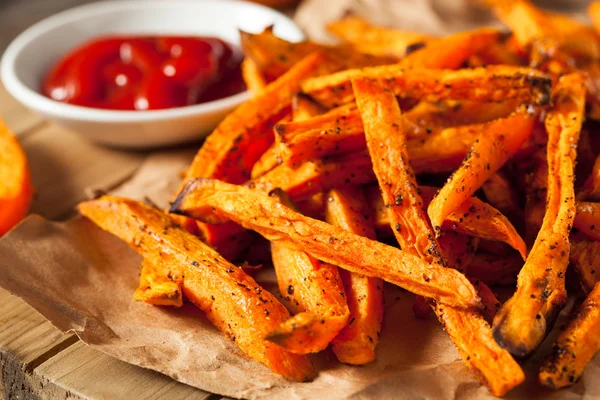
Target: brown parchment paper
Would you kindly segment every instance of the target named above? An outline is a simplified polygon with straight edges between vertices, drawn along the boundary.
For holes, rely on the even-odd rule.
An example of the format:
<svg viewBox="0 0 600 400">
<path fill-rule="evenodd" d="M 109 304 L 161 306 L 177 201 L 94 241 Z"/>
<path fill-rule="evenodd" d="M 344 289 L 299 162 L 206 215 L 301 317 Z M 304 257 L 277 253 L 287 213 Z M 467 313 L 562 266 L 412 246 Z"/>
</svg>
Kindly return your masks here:
<svg viewBox="0 0 600 400">
<path fill-rule="evenodd" d="M 53 223 L 36 216 L 32 216 L 0 241 L 0 286 L 25 300 L 61 330 L 75 332 L 84 342 L 105 353 L 127 362 L 161 372 L 179 381 L 211 392 L 238 398 L 293 399 L 482 399 L 493 398 L 462 363 L 454 347 L 436 320 L 416 321 L 411 309 L 413 295 L 386 284 L 386 314 L 376 361 L 368 366 L 354 367 L 338 364 L 330 352 L 313 356 L 313 360 L 320 373 L 312 383 L 295 383 L 271 373 L 267 368 L 247 357 L 231 342 L 210 325 L 201 312 L 189 304 L 180 309 L 156 307 L 131 301 L 137 283 L 141 258 L 116 238 L 100 230 L 87 220 L 79 217 L 65 223 Z M 193 155 L 193 151 L 170 151 L 150 157 L 131 180 L 115 191 L 119 195 L 149 200 L 164 207 L 173 191 L 178 185 L 180 173 Z M 536 384 L 535 377 L 540 360 L 553 341 L 551 336 L 534 357 L 524 365 L 530 379 L 507 397 L 511 399 L 591 399 L 600 398 L 600 356 L 586 368 L 582 381 L 567 390 L 552 393 Z M 271 271 L 266 271 L 256 278 L 270 291 L 276 287 Z M 566 309 L 556 326 L 566 323 Z"/>
</svg>

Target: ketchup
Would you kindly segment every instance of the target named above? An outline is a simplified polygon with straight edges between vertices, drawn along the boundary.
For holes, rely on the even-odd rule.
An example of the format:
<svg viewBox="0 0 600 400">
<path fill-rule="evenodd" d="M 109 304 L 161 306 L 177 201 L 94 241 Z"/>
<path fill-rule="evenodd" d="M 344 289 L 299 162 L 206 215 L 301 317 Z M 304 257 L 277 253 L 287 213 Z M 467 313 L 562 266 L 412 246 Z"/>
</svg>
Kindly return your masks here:
<svg viewBox="0 0 600 400">
<path fill-rule="evenodd" d="M 149 110 L 173 108 L 202 103 L 230 96 L 246 90 L 241 73 L 242 54 L 239 50 L 223 40 L 212 37 L 169 37 L 138 36 L 134 37 L 101 37 L 88 42 L 70 52 L 55 65 L 46 76 L 42 86 L 43 94 L 57 101 L 94 108 L 121 110 Z"/>
</svg>

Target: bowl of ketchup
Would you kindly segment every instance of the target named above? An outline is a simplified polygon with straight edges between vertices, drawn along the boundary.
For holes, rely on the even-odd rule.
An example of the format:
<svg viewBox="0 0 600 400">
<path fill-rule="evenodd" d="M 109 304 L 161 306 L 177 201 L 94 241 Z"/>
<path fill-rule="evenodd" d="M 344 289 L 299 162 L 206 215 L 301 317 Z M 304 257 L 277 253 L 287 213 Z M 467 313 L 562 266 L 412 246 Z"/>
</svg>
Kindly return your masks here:
<svg viewBox="0 0 600 400">
<path fill-rule="evenodd" d="M 106 1 L 80 6 L 45 19 L 26 30 L 9 45 L 0 63 L 0 78 L 10 94 L 29 108 L 52 120 L 73 130 L 98 143 L 127 148 L 147 148 L 171 145 L 198 140 L 205 136 L 232 110 L 250 97 L 241 78 L 240 63 L 244 57 L 239 48 L 239 30 L 257 32 L 273 24 L 275 34 L 287 40 L 296 41 L 303 39 L 303 34 L 289 18 L 271 9 L 248 2 L 229 0 L 127 0 L 123 1 Z"/>
</svg>

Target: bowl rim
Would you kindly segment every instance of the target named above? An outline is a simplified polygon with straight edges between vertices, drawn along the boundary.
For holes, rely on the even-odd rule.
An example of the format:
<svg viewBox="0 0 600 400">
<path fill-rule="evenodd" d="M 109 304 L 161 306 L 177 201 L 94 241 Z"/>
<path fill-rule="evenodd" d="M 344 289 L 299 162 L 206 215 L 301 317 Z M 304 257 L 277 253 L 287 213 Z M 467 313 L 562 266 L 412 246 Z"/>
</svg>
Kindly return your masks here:
<svg viewBox="0 0 600 400">
<path fill-rule="evenodd" d="M 295 28 L 300 36 L 304 36 L 302 32 L 292 19 L 278 11 L 259 4 L 238 0 L 108 0 L 81 5 L 60 12 L 50 16 L 34 24 L 21 33 L 9 44 L 0 60 L 0 78 L 7 91 L 23 104 L 39 112 L 50 115 L 82 121 L 98 122 L 135 123 L 163 120 L 214 113 L 225 109 L 234 107 L 249 99 L 252 93 L 248 90 L 221 99 L 194 105 L 156 110 L 108 110 L 62 103 L 49 98 L 28 86 L 19 79 L 16 70 L 16 60 L 24 48 L 32 41 L 66 23 L 72 22 L 82 18 L 107 12 L 113 12 L 117 9 L 146 8 L 156 5 L 171 5 L 175 3 L 197 5 L 203 3 L 216 3 L 253 8 L 275 15 L 289 23 L 291 27 Z"/>
</svg>

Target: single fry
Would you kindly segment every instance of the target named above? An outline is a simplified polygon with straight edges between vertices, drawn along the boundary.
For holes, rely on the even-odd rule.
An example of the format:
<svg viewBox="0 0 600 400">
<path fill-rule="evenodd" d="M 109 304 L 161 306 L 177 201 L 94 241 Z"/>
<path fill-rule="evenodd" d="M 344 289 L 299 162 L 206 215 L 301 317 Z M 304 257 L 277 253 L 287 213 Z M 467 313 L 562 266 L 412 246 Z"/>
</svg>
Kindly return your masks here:
<svg viewBox="0 0 600 400">
<path fill-rule="evenodd" d="M 477 30 L 457 33 L 446 37 L 429 40 L 421 47 L 409 54 L 399 62 L 400 65 L 411 68 L 424 68 L 455 69 L 460 68 L 470 57 L 491 46 L 497 43 L 501 36 L 499 31 L 491 28 L 482 28 Z"/>
<path fill-rule="evenodd" d="M 593 25 L 597 32 L 600 34 L 600 1 L 594 1 L 588 6 L 588 10 L 587 10 Z"/>
<path fill-rule="evenodd" d="M 600 203 L 582 202 L 578 202 L 576 208 L 576 215 L 573 223 L 573 227 L 576 228 L 590 238 L 594 240 L 600 240 Z"/>
<path fill-rule="evenodd" d="M 441 228 L 441 236 L 446 232 L 452 231 L 481 239 L 499 241 L 504 242 L 519 252 L 524 259 L 526 255 L 526 248 L 525 243 L 509 220 L 497 210 L 488 204 L 474 197 L 470 197 L 462 203 L 460 207 L 446 218 Z M 375 226 L 379 232 L 385 236 L 391 236 L 390 222 L 386 205 L 378 191 L 370 188 L 367 192 L 370 203 L 374 209 L 373 213 Z M 421 185 L 420 189 L 424 208 L 430 203 L 438 189 Z"/>
<path fill-rule="evenodd" d="M 292 96 L 292 121 L 303 121 L 322 114 L 326 111 L 324 108 L 307 95 L 301 92 L 298 92 Z"/>
<path fill-rule="evenodd" d="M 367 79 L 354 79 L 352 83 L 357 105 L 360 111 L 364 127 L 367 146 L 373 165 L 373 170 L 377 179 L 393 233 L 402 249 L 419 257 L 428 262 L 446 266 L 447 262 L 441 253 L 425 212 L 414 173 L 409 163 L 410 158 L 406 148 L 406 135 L 403 129 L 400 109 L 393 93 L 385 90 L 378 82 Z"/>
<path fill-rule="evenodd" d="M 381 56 L 393 56 L 399 58 L 403 57 L 407 53 L 407 49 L 424 42 L 431 38 L 420 33 L 402 31 L 371 25 L 366 21 L 356 16 L 348 16 L 340 20 L 327 24 L 327 30 L 334 35 L 350 45 L 360 52 Z"/>
<path fill-rule="evenodd" d="M 277 188 L 284 190 L 293 201 L 301 201 L 317 193 L 326 191 L 336 187 L 365 184 L 375 181 L 372 169 L 371 161 L 367 153 L 361 152 L 347 154 L 340 157 L 323 160 L 314 160 L 305 162 L 296 167 L 284 164 L 280 165 L 259 178 L 249 181 L 246 185 L 260 190 L 267 193 Z"/>
<path fill-rule="evenodd" d="M 326 54 L 333 60 L 344 68 L 358 68 L 366 66 L 388 64 L 396 61 L 395 57 L 383 57 L 360 53 L 351 47 L 345 46 L 330 47 L 307 41 L 295 43 L 289 42 L 275 36 L 271 30 L 267 29 L 261 33 L 256 34 L 240 31 L 240 37 L 242 50 L 246 56 L 255 62 L 259 70 L 268 77 L 278 78 L 292 68 L 305 57 L 314 52 Z"/>
<path fill-rule="evenodd" d="M 444 231 L 454 230 L 463 234 L 483 239 L 499 241 L 507 244 L 519 252 L 523 259 L 526 260 L 527 249 L 524 241 L 510 222 L 502 213 L 491 206 L 475 197 L 471 197 L 461 204 L 458 209 L 445 220 L 442 227 Z"/>
<path fill-rule="evenodd" d="M 138 288 L 134 294 L 134 300 L 160 306 L 168 306 L 181 307 L 183 304 L 183 277 L 178 275 L 169 277 L 170 273 L 169 265 L 161 263 L 156 264 L 148 258 L 144 258 L 141 265 L 140 282 Z"/>
<path fill-rule="evenodd" d="M 450 307 L 437 303 L 434 310 L 448 334 L 456 346 L 460 354 L 476 377 L 485 384 L 493 395 L 502 396 L 525 380 L 525 376 L 520 366 L 512 357 L 509 352 L 499 347 L 493 336 L 489 325 L 476 311 L 466 310 L 459 312 L 449 312 Z"/>
<path fill-rule="evenodd" d="M 7 232 L 21 220 L 26 216 L 33 196 L 33 187 L 31 182 L 29 166 L 25 153 L 7 126 L 0 119 L 0 236 Z"/>
<path fill-rule="evenodd" d="M 554 94 L 554 106 L 546 116 L 545 124 L 548 135 L 547 153 L 548 167 L 548 191 L 546 211 L 541 229 L 524 265 L 519 274 L 517 291 L 500 309 L 494 320 L 494 336 L 500 345 L 519 357 L 523 357 L 529 354 L 539 345 L 554 322 L 556 315 L 567 299 L 564 283 L 570 248 L 569 235 L 575 214 L 574 171 L 577 144 L 585 110 L 585 82 L 582 74 L 570 74 L 560 78 Z"/>
<path fill-rule="evenodd" d="M 282 163 L 281 158 L 277 155 L 276 150 L 277 145 L 274 143 L 266 150 L 256 162 L 253 166 L 251 172 L 251 179 L 255 179 L 260 177 L 264 175 Z"/>
<path fill-rule="evenodd" d="M 265 88 L 268 83 L 265 76 L 261 73 L 256 64 L 252 59 L 245 57 L 241 65 L 242 75 L 245 83 L 248 89 L 255 95 Z"/>
<path fill-rule="evenodd" d="M 383 281 L 379 279 L 365 276 L 340 269 L 340 275 L 343 283 L 347 302 L 350 312 L 349 322 L 332 342 L 334 352 L 339 361 L 349 364 L 362 365 L 375 360 L 375 349 L 379 341 L 379 335 L 384 314 Z M 352 233 L 374 240 L 375 235 L 364 194 L 359 187 L 346 187 L 330 190 L 327 195 L 326 210 L 326 222 Z"/>
<path fill-rule="evenodd" d="M 508 159 L 518 151 L 531 135 L 537 118 L 535 114 L 523 113 L 517 113 L 509 125 L 498 123 L 489 123 L 480 136 L 474 143 L 462 164 L 460 168 L 455 171 L 430 204 L 428 208 L 428 213 L 436 232 L 440 231 L 442 222 L 466 200 L 470 197 L 482 186 L 485 181 L 506 163 Z"/>
<path fill-rule="evenodd" d="M 194 179 L 187 183 L 185 189 L 171 206 L 171 213 L 186 215 L 210 223 L 220 223 L 231 220 L 257 232 L 271 241 L 284 240 L 294 243 L 312 256 L 324 262 L 330 263 L 352 272 L 372 277 L 377 277 L 402 287 L 414 293 L 433 298 L 443 303 L 459 307 L 479 307 L 479 300 L 473 287 L 463 275 L 454 270 L 443 268 L 435 264 L 429 264 L 418 258 L 388 245 L 362 237 L 326 223 L 303 216 L 280 204 L 277 200 L 255 190 L 210 179 Z"/>
<path fill-rule="evenodd" d="M 326 348 L 329 344 L 347 324 L 350 313 L 348 307 L 344 291 L 344 287 L 336 266 L 322 262 L 314 258 L 294 245 L 283 241 L 274 241 L 271 245 L 272 258 L 279 286 L 284 302 L 296 314 L 265 336 L 266 340 L 276 343 L 291 352 L 301 354 L 318 352 Z"/>
<path fill-rule="evenodd" d="M 327 107 L 334 107 L 350 103 L 354 100 L 350 80 L 360 78 L 370 78 L 380 80 L 397 95 L 433 102 L 445 99 L 466 100 L 489 102 L 516 101 L 541 105 L 547 104 L 550 97 L 551 81 L 549 77 L 535 69 L 507 66 L 492 66 L 485 68 L 462 69 L 458 70 L 413 69 L 398 64 L 347 70 L 332 74 L 308 79 L 301 84 L 302 90 Z"/>
<path fill-rule="evenodd" d="M 594 288 L 585 300 L 579 307 L 577 313 L 553 345 L 552 352 L 541 367 L 538 377 L 541 384 L 553 389 L 557 389 L 568 386 L 576 382 L 581 376 L 585 367 L 600 348 L 600 335 L 596 334 L 600 331 L 600 284 L 596 284 Z"/>
<path fill-rule="evenodd" d="M 406 135 L 401 124 L 401 112 L 394 95 L 372 80 L 366 79 L 355 79 L 352 83 L 357 105 L 361 113 L 367 140 L 367 146 L 373 162 L 373 167 L 395 236 L 402 249 L 434 265 L 446 266 L 448 264 L 426 215 L 414 174 L 409 164 L 409 158 L 406 148 Z M 506 350 L 502 349 L 493 339 L 491 329 L 479 312 L 433 303 L 433 308 L 440 321 L 457 347 L 462 358 L 483 384 L 487 386 L 493 394 L 502 395 L 524 380 L 524 375 L 521 369 Z M 489 289 L 484 294 L 494 305 L 497 301 Z M 493 312 L 488 306 L 484 305 L 484 311 Z M 502 378 L 498 378 L 497 371 L 502 369 Z M 483 288 L 484 284 L 474 281 Z M 465 336 L 472 338 L 465 341 Z"/>
<path fill-rule="evenodd" d="M 173 226 L 169 215 L 136 201 L 107 196 L 97 200 L 80 203 L 77 210 L 103 229 L 117 236 L 153 263 L 170 266 L 170 275 L 181 281 L 185 297 L 206 313 L 208 319 L 244 352 L 277 373 L 301 381 L 309 379 L 315 374 L 311 361 L 304 356 L 292 354 L 262 338 L 289 317 L 289 313 L 277 299 L 261 287 L 241 269 L 229 263 L 216 252 L 185 231 Z"/>
<path fill-rule="evenodd" d="M 589 240 L 578 240 L 576 241 L 572 241 L 569 259 L 570 265 L 576 273 L 579 279 L 582 288 L 585 293 L 589 294 L 600 279 L 599 256 L 600 258 L 600 242 Z"/>
</svg>

